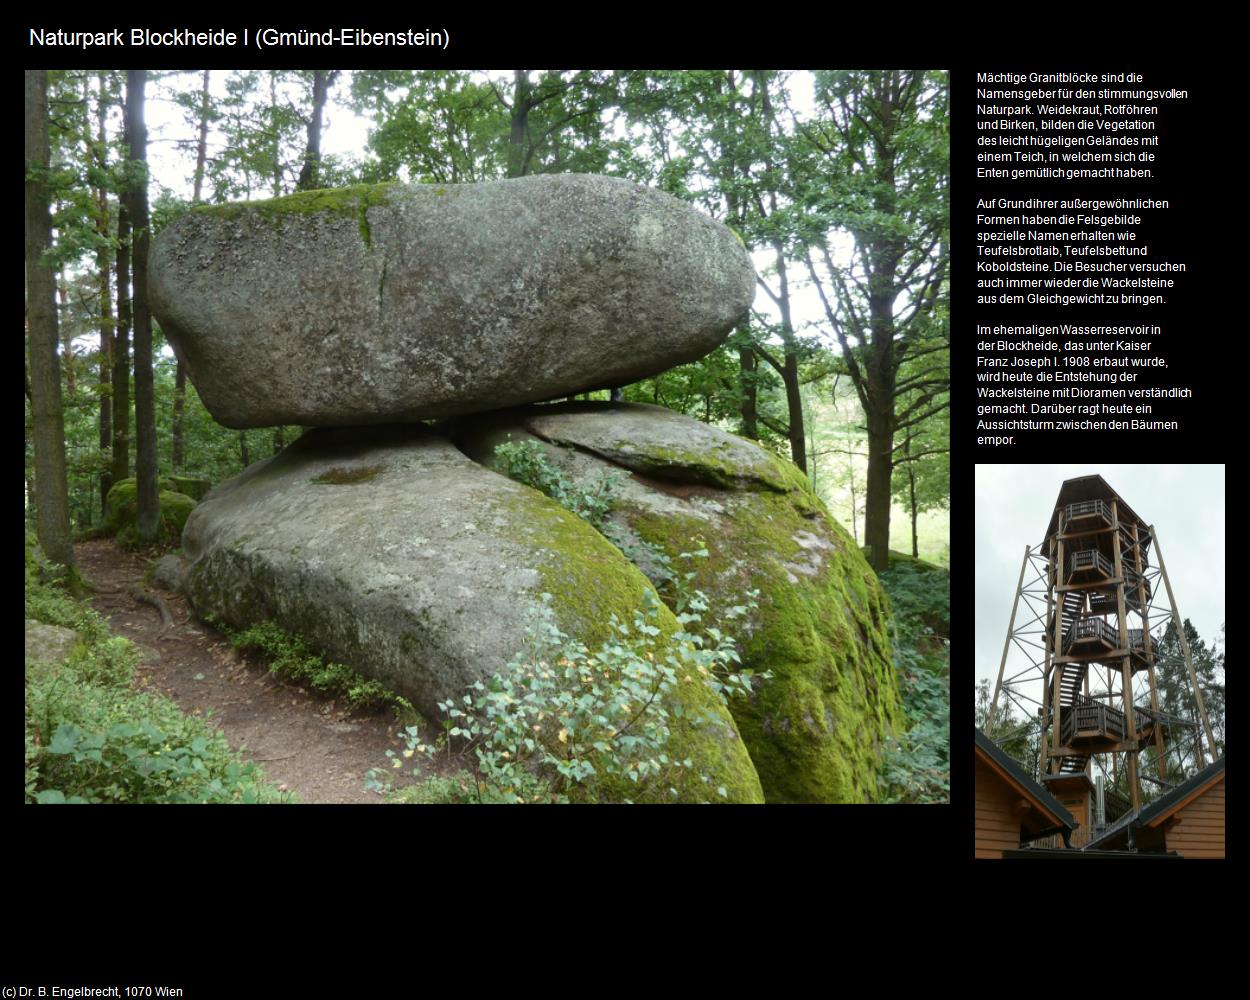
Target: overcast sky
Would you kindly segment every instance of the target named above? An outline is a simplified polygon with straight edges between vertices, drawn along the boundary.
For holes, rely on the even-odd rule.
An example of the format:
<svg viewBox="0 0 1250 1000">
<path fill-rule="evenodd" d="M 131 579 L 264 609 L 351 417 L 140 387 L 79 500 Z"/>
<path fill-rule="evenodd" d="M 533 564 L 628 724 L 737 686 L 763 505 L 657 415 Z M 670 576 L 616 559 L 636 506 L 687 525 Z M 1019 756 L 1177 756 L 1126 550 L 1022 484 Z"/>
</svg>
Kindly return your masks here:
<svg viewBox="0 0 1250 1000">
<path fill-rule="evenodd" d="M 989 678 L 992 688 L 998 669 L 1025 546 L 1038 546 L 1043 540 L 1063 480 L 1099 474 L 1147 524 L 1154 525 L 1180 615 L 1190 620 L 1209 646 L 1225 621 L 1225 466 L 1081 465 L 979 465 L 976 469 L 975 517 L 976 679 Z M 1013 649 L 1007 664 L 1007 677 L 1025 667 L 1028 661 L 1020 650 Z M 1156 611 L 1168 607 L 1161 579 L 1156 589 Z M 1159 566 L 1151 548 L 1151 566 Z M 1040 700 L 1040 683 L 1032 694 Z"/>
</svg>

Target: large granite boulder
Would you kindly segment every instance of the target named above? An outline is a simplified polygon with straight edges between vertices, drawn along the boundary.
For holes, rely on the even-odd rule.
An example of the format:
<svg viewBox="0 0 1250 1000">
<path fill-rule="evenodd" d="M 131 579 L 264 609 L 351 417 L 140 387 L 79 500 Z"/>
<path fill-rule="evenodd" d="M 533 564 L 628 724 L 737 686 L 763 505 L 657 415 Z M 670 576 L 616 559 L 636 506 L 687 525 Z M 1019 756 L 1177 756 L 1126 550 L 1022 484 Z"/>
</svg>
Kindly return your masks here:
<svg viewBox="0 0 1250 1000">
<path fill-rule="evenodd" d="M 238 428 L 285 424 L 332 426 L 399 422 L 486 410 L 627 383 L 701 357 L 719 345 L 750 306 L 755 280 L 747 252 L 730 230 L 675 198 L 619 179 L 590 175 L 543 175 L 481 184 L 436 186 L 383 185 L 301 193 L 271 201 L 196 207 L 168 227 L 153 243 L 149 274 L 151 307 L 188 370 L 207 408 L 220 423 Z"/>
<path fill-rule="evenodd" d="M 589 525 L 539 493 L 473 463 L 445 439 L 424 428 L 413 426 L 311 430 L 278 456 L 257 464 L 210 492 L 191 515 L 182 540 L 188 566 L 182 586 L 196 610 L 240 628 L 269 618 L 313 643 L 329 657 L 381 681 L 406 697 L 431 721 L 443 717 L 436 703 L 461 697 L 471 685 L 504 670 L 548 592 L 559 628 L 593 648 L 609 637 L 611 615 L 630 622 L 650 585 L 643 575 Z M 679 787 L 683 799 L 701 800 L 723 785 L 731 802 L 763 801 L 759 781 L 731 716 L 704 684 L 679 684 L 683 718 L 675 724 L 669 754 L 695 763 Z M 664 609 L 663 629 L 675 630 L 677 621 Z M 714 722 L 695 726 L 686 721 L 711 713 Z"/>
<path fill-rule="evenodd" d="M 710 619 L 743 601 L 747 591 L 759 590 L 758 608 L 744 625 L 732 626 L 741 639 L 744 665 L 758 672 L 771 670 L 772 680 L 755 682 L 754 698 L 734 698 L 730 705 L 770 802 L 866 802 L 876 798 L 881 750 L 902 719 L 888 636 L 888 601 L 874 574 L 846 531 L 834 521 L 796 467 L 750 442 L 667 410 L 634 404 L 580 403 L 532 407 L 447 421 L 441 428 L 472 458 L 491 466 L 496 445 L 508 440 L 538 442 L 568 478 L 588 486 L 610 473 L 617 476 L 608 530 L 633 560 L 659 583 L 665 571 L 665 557 L 678 570 L 696 572 L 693 584 L 710 598 Z M 709 557 L 683 566 L 678 557 L 703 545 Z"/>
</svg>

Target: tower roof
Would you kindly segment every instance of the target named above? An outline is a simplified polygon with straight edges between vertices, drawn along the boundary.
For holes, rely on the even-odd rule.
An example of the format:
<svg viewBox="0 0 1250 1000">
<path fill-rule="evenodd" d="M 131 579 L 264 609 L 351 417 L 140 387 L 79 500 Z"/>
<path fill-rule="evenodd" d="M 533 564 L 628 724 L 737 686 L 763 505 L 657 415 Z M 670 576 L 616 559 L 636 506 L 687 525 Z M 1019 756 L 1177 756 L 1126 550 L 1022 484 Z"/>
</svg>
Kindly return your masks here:
<svg viewBox="0 0 1250 1000">
<path fill-rule="evenodd" d="M 1121 521 L 1134 521 L 1143 531 L 1150 526 L 1136 514 L 1123 498 L 1118 495 L 1100 475 L 1092 475 L 1067 480 L 1063 483 L 1045 535 L 1047 539 L 1056 532 L 1060 510 L 1069 504 L 1093 500 L 1116 501 Z"/>
</svg>

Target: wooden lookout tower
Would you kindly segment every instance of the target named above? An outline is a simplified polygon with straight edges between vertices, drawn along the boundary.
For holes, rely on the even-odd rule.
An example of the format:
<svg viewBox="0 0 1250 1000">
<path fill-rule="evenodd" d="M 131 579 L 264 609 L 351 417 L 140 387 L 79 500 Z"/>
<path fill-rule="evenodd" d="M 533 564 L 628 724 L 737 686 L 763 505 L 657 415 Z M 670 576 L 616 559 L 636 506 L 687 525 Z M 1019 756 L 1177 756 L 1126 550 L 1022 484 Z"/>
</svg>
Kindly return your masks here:
<svg viewBox="0 0 1250 1000">
<path fill-rule="evenodd" d="M 1156 532 L 1097 474 L 1063 482 L 1041 546 L 1026 547 L 989 718 L 992 727 L 1000 697 L 1035 702 L 1040 739 L 1039 773 L 1044 786 L 1078 822 L 1072 844 L 1080 847 L 1124 813 L 1141 808 L 1141 781 L 1145 778 L 1170 789 L 1166 759 L 1171 743 L 1196 743 L 1197 762 L 1204 766 L 1203 734 L 1211 753 L 1215 744 Z M 1158 636 L 1169 620 L 1175 624 L 1201 723 L 1166 716 L 1160 711 L 1156 673 Z M 1129 798 L 1121 798 L 1095 781 L 1095 762 L 1100 776 L 1116 780 L 1124 768 Z M 1153 746 L 1159 777 L 1140 774 L 1139 755 Z M 1025 668 L 1007 673 L 1010 650 L 1024 651 Z"/>
</svg>

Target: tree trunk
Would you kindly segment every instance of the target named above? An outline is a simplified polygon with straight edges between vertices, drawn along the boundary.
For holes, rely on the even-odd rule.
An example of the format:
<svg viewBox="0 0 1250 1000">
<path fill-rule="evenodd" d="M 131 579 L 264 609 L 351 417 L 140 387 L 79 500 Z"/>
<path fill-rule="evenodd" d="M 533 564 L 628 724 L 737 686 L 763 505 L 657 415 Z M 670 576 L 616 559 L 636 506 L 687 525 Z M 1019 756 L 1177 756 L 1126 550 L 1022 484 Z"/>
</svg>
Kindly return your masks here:
<svg viewBox="0 0 1250 1000">
<path fill-rule="evenodd" d="M 203 71 L 202 82 L 199 130 L 197 146 L 197 157 L 193 185 L 193 203 L 199 203 L 202 198 L 202 189 L 206 163 L 208 123 L 210 92 L 210 69 Z"/>
<path fill-rule="evenodd" d="M 58 327 L 54 270 L 42 258 L 50 250 L 52 227 L 46 178 L 49 165 L 47 74 L 43 69 L 25 71 L 24 129 L 25 165 L 24 213 L 25 217 L 25 271 L 28 302 L 31 400 L 36 472 L 37 532 L 41 548 L 50 560 L 77 572 L 70 533 L 61 385 L 57 359 Z"/>
<path fill-rule="evenodd" d="M 773 297 L 781 315 L 781 333 L 785 352 L 784 365 L 781 373 L 786 392 L 788 413 L 788 436 L 794 465 L 806 473 L 806 437 L 798 368 L 797 343 L 793 324 L 784 246 L 780 240 L 772 240 L 779 282 L 779 293 Z M 756 71 L 755 76 L 756 86 L 761 102 L 761 107 L 771 135 L 775 117 L 764 73 Z M 779 215 L 776 190 L 769 190 L 768 198 L 771 217 Z M 770 158 L 766 157 L 766 165 L 770 170 L 774 167 Z"/>
<path fill-rule="evenodd" d="M 895 356 L 895 334 L 894 302 L 897 295 L 896 280 L 901 248 L 897 238 L 880 236 L 870 242 L 868 288 L 870 342 L 866 364 L 868 406 L 869 460 L 865 534 L 866 542 L 871 548 L 870 563 L 877 572 L 888 570 L 888 550 L 895 421 L 895 391 L 899 361 Z M 874 207 L 885 216 L 894 216 L 897 211 L 894 134 L 895 112 L 892 87 L 897 86 L 898 74 L 887 74 L 878 92 L 878 130 L 875 134 L 875 180 Z"/>
<path fill-rule="evenodd" d="M 186 384 L 186 370 L 180 357 L 176 362 L 173 404 L 171 465 L 176 474 L 185 468 L 185 440 L 184 423 Z M 210 70 L 204 70 L 202 78 L 199 132 L 196 164 L 193 180 L 193 205 L 201 202 L 207 154 L 207 141 L 210 88 Z"/>
<path fill-rule="evenodd" d="M 529 80 L 527 70 L 514 70 L 514 89 L 511 116 L 507 171 L 508 178 L 521 177 L 525 172 L 527 163 L 528 129 L 528 113 L 530 109 L 530 98 L 533 88 Z"/>
<path fill-rule="evenodd" d="M 144 119 L 145 70 L 127 70 L 127 115 L 129 129 L 130 159 L 138 164 L 139 178 L 128 193 L 133 230 L 134 292 L 133 310 L 134 334 L 137 506 L 136 530 L 141 545 L 156 542 L 159 528 L 159 495 L 157 483 L 157 466 L 151 319 L 147 291 L 147 266 L 150 235 L 147 191 L 146 130 Z"/>
<path fill-rule="evenodd" d="M 758 385 L 756 379 L 758 368 L 758 359 L 751 348 L 740 348 L 738 352 L 739 360 L 742 397 L 741 412 L 742 426 L 741 435 L 753 440 L 759 440 L 757 406 Z"/>
<path fill-rule="evenodd" d="M 859 546 L 858 523 L 858 506 L 855 476 L 854 459 L 854 455 L 848 455 L 849 483 L 851 498 L 852 531 L 854 543 Z"/>
<path fill-rule="evenodd" d="M 277 71 L 269 70 L 270 107 L 269 111 L 270 127 L 273 136 L 271 187 L 272 197 L 276 198 L 282 196 L 282 169 L 280 132 L 278 122 L 277 94 L 276 89 Z"/>
<path fill-rule="evenodd" d="M 916 492 L 916 484 L 914 467 L 911 462 L 907 462 L 907 468 L 912 535 L 912 557 L 918 559 L 918 512 Z M 905 454 L 909 453 L 910 437 L 907 438 L 904 449 Z"/>
<path fill-rule="evenodd" d="M 112 417 L 112 355 L 115 336 L 111 297 L 109 238 L 110 221 L 107 189 L 102 185 L 95 189 L 95 221 L 99 244 L 96 254 L 100 318 L 99 382 L 101 386 L 99 420 L 99 446 L 103 454 L 111 450 L 113 438 Z M 89 150 L 102 176 L 107 169 L 106 94 L 106 76 L 102 73 L 98 74 L 97 126 L 95 150 Z M 101 511 L 113 482 L 111 470 L 107 469 L 100 474 Z M 86 76 L 83 90 L 87 90 Z"/>
<path fill-rule="evenodd" d="M 786 392 L 788 411 L 789 442 L 794 464 L 803 472 L 807 473 L 806 448 L 806 439 L 798 365 L 798 360 L 793 341 L 791 336 L 786 343 L 785 366 L 783 376 Z"/>
<path fill-rule="evenodd" d="M 320 149 L 321 132 L 323 111 L 327 98 L 329 87 L 333 82 L 339 71 L 315 70 L 313 84 L 313 110 L 309 121 L 307 135 L 307 145 L 303 165 L 295 188 L 300 191 L 318 188 L 320 162 L 321 158 Z"/>
<path fill-rule="evenodd" d="M 174 472 L 179 474 L 185 467 L 184 422 L 186 387 L 186 371 L 180 360 L 176 365 L 175 382 L 173 401 L 172 442 L 171 464 Z"/>
<path fill-rule="evenodd" d="M 118 214 L 118 249 L 116 261 L 117 310 L 117 329 L 112 352 L 113 415 L 112 478 L 115 483 L 128 478 L 130 473 L 129 437 L 130 419 L 130 329 L 131 322 L 130 291 L 130 229 L 129 216 L 123 197 Z"/>
<path fill-rule="evenodd" d="M 243 467 L 246 468 L 250 463 L 250 454 L 246 435 L 246 431 L 239 431 L 239 438 L 240 456 Z"/>
<path fill-rule="evenodd" d="M 892 397 L 887 397 L 889 409 L 885 414 L 871 409 L 868 414 L 868 463 L 865 506 L 865 545 L 869 550 L 869 561 L 874 570 L 881 572 L 889 569 L 889 535 L 891 492 L 893 433 Z"/>
<path fill-rule="evenodd" d="M 77 394 L 76 356 L 73 350 L 73 334 L 69 325 L 62 326 L 58 321 L 59 334 L 63 337 L 60 355 L 62 368 L 66 384 L 66 389 L 71 398 Z M 57 282 L 57 292 L 61 314 L 68 314 L 68 285 L 62 269 Z"/>
<path fill-rule="evenodd" d="M 285 446 L 284 433 L 284 427 L 280 425 L 274 428 L 273 439 L 273 455 L 279 455 Z"/>
</svg>

